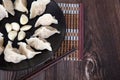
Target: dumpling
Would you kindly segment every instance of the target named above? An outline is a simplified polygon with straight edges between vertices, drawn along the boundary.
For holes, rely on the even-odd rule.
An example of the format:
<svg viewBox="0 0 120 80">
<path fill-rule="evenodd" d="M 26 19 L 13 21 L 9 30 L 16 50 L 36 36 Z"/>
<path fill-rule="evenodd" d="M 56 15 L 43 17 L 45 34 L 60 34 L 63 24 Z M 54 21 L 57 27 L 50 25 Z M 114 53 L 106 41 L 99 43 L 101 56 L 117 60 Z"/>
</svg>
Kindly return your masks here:
<svg viewBox="0 0 120 80">
<path fill-rule="evenodd" d="M 38 18 L 38 19 L 35 24 L 35 27 L 38 27 L 40 25 L 51 25 L 52 23 L 57 24 L 58 24 L 58 20 L 54 18 L 51 14 L 47 13 L 49 14 L 45 14 Z"/>
<path fill-rule="evenodd" d="M 2 0 L 3 2 L 4 7 L 5 7 L 8 12 L 9 13 L 14 16 L 15 15 L 14 6 L 11 0 Z"/>
<path fill-rule="evenodd" d="M 28 44 L 29 45 L 37 50 L 42 50 L 46 49 L 50 51 L 52 51 L 52 49 L 50 43 L 43 39 L 40 39 L 36 37 L 32 37 L 34 38 L 26 39 L 26 41 Z"/>
<path fill-rule="evenodd" d="M 8 14 L 6 10 L 3 6 L 3 5 L 0 4 L 0 22 L 3 18 L 7 18 L 8 16 Z"/>
<path fill-rule="evenodd" d="M 31 6 L 30 13 L 30 19 L 35 18 L 35 17 L 44 13 L 46 9 L 47 4 L 50 3 L 50 0 L 36 0 L 38 1 L 33 1 Z"/>
<path fill-rule="evenodd" d="M 43 26 L 39 28 L 35 31 L 35 32 L 33 36 L 38 36 L 42 38 L 48 38 L 56 33 L 60 34 L 59 33 L 61 32 L 56 29 L 50 26 Z"/>
<path fill-rule="evenodd" d="M 4 34 L 0 33 L 0 55 L 1 55 L 4 49 L 3 45 L 4 41 L 3 35 Z"/>
<path fill-rule="evenodd" d="M 30 19 L 34 18 L 39 15 L 43 14 L 46 8 L 46 5 L 37 1 L 33 1 L 30 9 Z"/>
<path fill-rule="evenodd" d="M 12 42 L 8 41 L 8 43 L 4 51 L 4 59 L 8 62 L 17 63 L 21 62 L 21 61 L 26 59 L 26 56 L 21 54 L 20 53 L 18 49 L 12 47 Z"/>
<path fill-rule="evenodd" d="M 15 0 L 14 6 L 15 4 L 15 9 L 19 11 L 28 13 L 27 4 L 27 0 Z"/>
<path fill-rule="evenodd" d="M 36 52 L 29 46 L 25 43 L 24 42 L 20 42 L 18 43 L 19 47 L 19 51 L 23 54 L 29 59 L 33 58 L 36 54 L 40 54 L 42 52 Z"/>
<path fill-rule="evenodd" d="M 51 0 L 36 0 L 39 2 L 44 4 L 45 5 L 49 4 Z"/>
</svg>

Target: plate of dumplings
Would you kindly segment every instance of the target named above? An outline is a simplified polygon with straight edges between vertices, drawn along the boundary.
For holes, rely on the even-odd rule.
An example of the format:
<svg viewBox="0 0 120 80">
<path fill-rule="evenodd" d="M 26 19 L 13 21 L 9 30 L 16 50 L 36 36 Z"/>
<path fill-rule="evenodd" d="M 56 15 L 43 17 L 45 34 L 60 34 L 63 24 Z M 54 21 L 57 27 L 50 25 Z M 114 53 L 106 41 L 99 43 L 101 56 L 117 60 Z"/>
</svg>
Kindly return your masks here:
<svg viewBox="0 0 120 80">
<path fill-rule="evenodd" d="M 0 3 L 0 69 L 5 70 L 21 70 L 26 69 L 37 66 L 41 65 L 47 61 L 52 58 L 52 57 L 59 48 L 61 44 L 65 37 L 65 33 L 66 29 L 65 19 L 62 11 L 59 7 L 55 1 L 51 0 L 1 0 Z"/>
</svg>

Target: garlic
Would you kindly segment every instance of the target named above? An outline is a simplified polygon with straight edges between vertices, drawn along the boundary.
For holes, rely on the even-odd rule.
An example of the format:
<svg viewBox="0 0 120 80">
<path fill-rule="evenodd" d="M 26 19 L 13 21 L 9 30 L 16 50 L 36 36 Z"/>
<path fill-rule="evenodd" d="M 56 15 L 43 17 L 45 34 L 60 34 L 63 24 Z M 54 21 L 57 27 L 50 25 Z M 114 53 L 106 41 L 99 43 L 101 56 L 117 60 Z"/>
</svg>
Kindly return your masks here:
<svg viewBox="0 0 120 80">
<path fill-rule="evenodd" d="M 8 38 L 12 41 L 16 38 L 17 34 L 17 31 L 10 31 L 8 34 Z"/>
<path fill-rule="evenodd" d="M 24 25 L 28 23 L 28 17 L 26 15 L 22 14 L 20 18 L 20 22 L 23 26 Z"/>
<path fill-rule="evenodd" d="M 6 23 L 5 26 L 7 32 L 9 33 L 12 29 L 12 25 L 8 23 Z"/>
<path fill-rule="evenodd" d="M 13 30 L 18 31 L 19 31 L 20 27 L 20 25 L 18 23 L 14 22 L 12 24 L 11 22 L 12 28 Z"/>
<path fill-rule="evenodd" d="M 24 25 L 26 26 L 22 26 L 20 30 L 23 31 L 27 31 L 31 29 L 33 27 L 30 25 Z"/>
<path fill-rule="evenodd" d="M 20 41 L 24 39 L 26 35 L 26 34 L 24 31 L 20 31 L 18 34 L 18 40 Z"/>
</svg>

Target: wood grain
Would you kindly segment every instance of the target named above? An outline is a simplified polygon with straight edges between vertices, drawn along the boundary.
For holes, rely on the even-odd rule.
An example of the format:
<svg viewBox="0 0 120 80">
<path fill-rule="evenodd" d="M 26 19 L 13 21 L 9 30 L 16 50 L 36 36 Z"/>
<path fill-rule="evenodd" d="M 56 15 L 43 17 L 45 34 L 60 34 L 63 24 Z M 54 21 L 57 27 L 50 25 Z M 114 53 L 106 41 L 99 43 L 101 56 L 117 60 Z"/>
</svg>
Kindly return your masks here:
<svg viewBox="0 0 120 80">
<path fill-rule="evenodd" d="M 86 78 L 85 80 L 120 80 L 120 61 L 119 56 L 120 58 L 120 42 L 119 44 L 120 38 L 120 2 L 119 0 L 96 0 L 88 1 L 84 0 L 85 8 L 85 48 L 84 53 L 85 51 L 85 57 L 83 61 L 85 61 L 84 71 L 87 65 L 88 66 L 86 70 L 88 73 L 84 73 L 84 74 Z M 89 71 L 87 71 L 88 69 Z"/>
<path fill-rule="evenodd" d="M 43 72 L 38 76 L 32 80 L 120 80 L 120 0 L 82 0 L 82 1 L 84 4 L 85 9 L 83 10 L 85 11 L 84 18 L 85 31 L 84 48 L 84 56 L 82 61 L 62 61 L 56 65 L 48 69 Z M 14 72 L 0 71 L 0 80 L 17 80 L 21 75 L 22 74 L 26 72 L 26 73 L 30 73 L 33 69 L 30 70 Z M 56 0 L 54 1 L 63 2 L 73 2 L 74 0 L 71 1 L 72 0 Z M 79 0 L 75 0 L 77 2 L 75 3 L 80 2 Z"/>
</svg>

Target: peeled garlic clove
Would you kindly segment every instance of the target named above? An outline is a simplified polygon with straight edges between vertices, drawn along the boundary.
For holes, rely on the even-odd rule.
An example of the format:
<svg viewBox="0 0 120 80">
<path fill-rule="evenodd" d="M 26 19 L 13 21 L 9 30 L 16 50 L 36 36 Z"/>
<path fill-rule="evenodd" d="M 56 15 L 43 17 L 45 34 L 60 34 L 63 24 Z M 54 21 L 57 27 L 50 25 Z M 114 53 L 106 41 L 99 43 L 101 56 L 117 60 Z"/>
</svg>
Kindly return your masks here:
<svg viewBox="0 0 120 80">
<path fill-rule="evenodd" d="M 18 40 L 20 41 L 24 39 L 26 35 L 26 34 L 24 31 L 20 31 L 18 34 Z"/>
<path fill-rule="evenodd" d="M 28 23 L 28 17 L 26 15 L 22 14 L 20 18 L 20 22 L 23 26 L 24 25 Z"/>
<path fill-rule="evenodd" d="M 20 27 L 20 25 L 18 23 L 14 22 L 12 24 L 11 22 L 12 28 L 13 30 L 18 31 L 19 31 Z"/>
<path fill-rule="evenodd" d="M 22 26 L 20 30 L 23 31 L 27 31 L 31 29 L 33 27 L 30 25 L 24 25 L 26 26 Z"/>
<path fill-rule="evenodd" d="M 8 34 L 8 38 L 12 41 L 16 38 L 17 34 L 17 31 L 10 31 Z"/>
<path fill-rule="evenodd" d="M 12 29 L 12 25 L 8 23 L 6 23 L 5 26 L 7 32 L 9 33 Z"/>
</svg>

